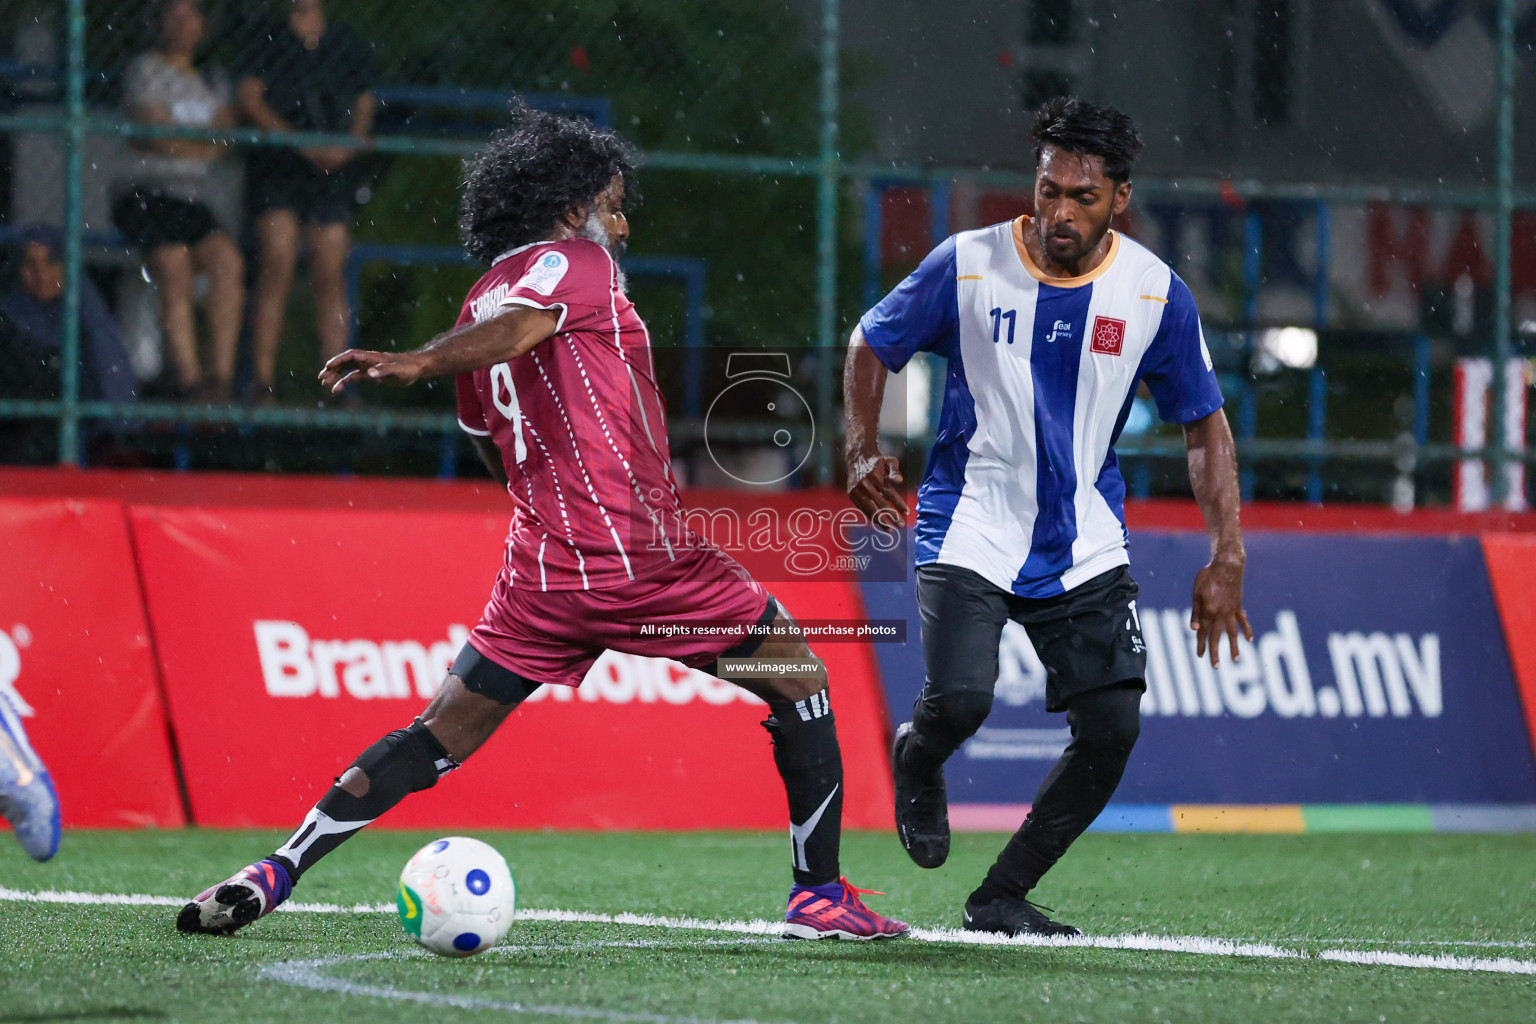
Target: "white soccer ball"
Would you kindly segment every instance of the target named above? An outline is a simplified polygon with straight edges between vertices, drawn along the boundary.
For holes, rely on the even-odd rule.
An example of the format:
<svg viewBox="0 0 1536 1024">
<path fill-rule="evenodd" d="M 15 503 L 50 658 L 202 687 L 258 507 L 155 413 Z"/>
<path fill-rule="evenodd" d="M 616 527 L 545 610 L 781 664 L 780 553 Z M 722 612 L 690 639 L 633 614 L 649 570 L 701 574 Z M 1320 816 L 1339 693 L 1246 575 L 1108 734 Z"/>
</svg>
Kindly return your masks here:
<svg viewBox="0 0 1536 1024">
<path fill-rule="evenodd" d="M 439 839 L 422 848 L 409 860 L 401 874 L 396 904 L 402 926 L 415 942 L 433 953 L 453 957 L 469 956 L 491 947 L 503 938 L 513 922 L 516 902 L 516 888 L 506 860 L 493 848 L 477 839 L 456 836 Z"/>
</svg>

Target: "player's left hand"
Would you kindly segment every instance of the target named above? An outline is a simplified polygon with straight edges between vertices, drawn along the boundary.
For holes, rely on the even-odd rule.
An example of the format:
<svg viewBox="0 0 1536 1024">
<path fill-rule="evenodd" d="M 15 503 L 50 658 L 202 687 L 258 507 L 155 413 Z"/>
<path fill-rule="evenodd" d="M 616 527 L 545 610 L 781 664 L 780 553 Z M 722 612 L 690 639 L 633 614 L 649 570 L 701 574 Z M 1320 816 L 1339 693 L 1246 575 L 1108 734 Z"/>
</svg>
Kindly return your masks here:
<svg viewBox="0 0 1536 1024">
<path fill-rule="evenodd" d="M 1242 605 L 1243 564 L 1236 562 L 1214 560 L 1197 573 L 1194 584 L 1191 626 L 1197 633 L 1197 657 L 1204 657 L 1209 649 L 1210 664 L 1214 667 L 1220 664 L 1220 643 L 1224 635 L 1228 638 L 1233 662 L 1239 659 L 1239 631 L 1251 644 L 1254 635 Z"/>
<path fill-rule="evenodd" d="M 421 378 L 423 369 L 420 358 L 413 352 L 393 353 L 354 349 L 348 349 L 328 360 L 318 375 L 321 385 L 332 393 L 339 393 L 356 380 L 364 378 L 387 384 L 407 386 Z"/>
</svg>

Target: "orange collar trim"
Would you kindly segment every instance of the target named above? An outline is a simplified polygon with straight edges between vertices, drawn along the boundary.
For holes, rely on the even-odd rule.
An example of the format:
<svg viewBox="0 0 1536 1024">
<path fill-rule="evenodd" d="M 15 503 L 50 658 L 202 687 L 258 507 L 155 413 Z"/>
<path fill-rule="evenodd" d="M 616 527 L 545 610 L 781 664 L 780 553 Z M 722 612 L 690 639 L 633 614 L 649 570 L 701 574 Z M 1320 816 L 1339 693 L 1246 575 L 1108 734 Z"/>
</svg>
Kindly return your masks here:
<svg viewBox="0 0 1536 1024">
<path fill-rule="evenodd" d="M 1025 270 L 1038 281 L 1055 287 L 1072 288 L 1089 284 L 1104 274 L 1114 262 L 1119 252 L 1121 239 L 1119 233 L 1110 228 L 1111 243 L 1109 251 L 1099 265 L 1087 273 L 1074 277 L 1064 278 L 1047 275 L 1035 264 L 1024 243 L 1023 225 L 1031 219 L 1027 216 L 1021 216 L 1012 222 L 1012 234 L 1018 256 Z"/>
</svg>

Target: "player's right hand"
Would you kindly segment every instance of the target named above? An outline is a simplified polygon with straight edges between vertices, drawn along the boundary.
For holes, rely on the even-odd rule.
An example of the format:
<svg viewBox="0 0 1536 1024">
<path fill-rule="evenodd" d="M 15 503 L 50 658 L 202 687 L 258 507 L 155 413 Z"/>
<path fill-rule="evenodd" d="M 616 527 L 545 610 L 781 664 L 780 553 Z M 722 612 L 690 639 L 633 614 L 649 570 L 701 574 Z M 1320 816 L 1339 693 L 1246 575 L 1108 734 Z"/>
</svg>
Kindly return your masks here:
<svg viewBox="0 0 1536 1024">
<path fill-rule="evenodd" d="M 328 360 L 318 375 L 321 385 L 332 393 L 339 393 L 356 380 L 366 378 L 381 383 L 407 387 L 422 377 L 423 366 L 418 355 L 414 353 L 393 353 L 354 349 L 348 349 Z"/>
<path fill-rule="evenodd" d="M 908 508 L 901 485 L 904 481 L 898 458 L 874 454 L 849 454 L 847 458 L 847 492 L 851 500 L 869 519 L 876 528 L 889 531 L 905 525 Z"/>
</svg>

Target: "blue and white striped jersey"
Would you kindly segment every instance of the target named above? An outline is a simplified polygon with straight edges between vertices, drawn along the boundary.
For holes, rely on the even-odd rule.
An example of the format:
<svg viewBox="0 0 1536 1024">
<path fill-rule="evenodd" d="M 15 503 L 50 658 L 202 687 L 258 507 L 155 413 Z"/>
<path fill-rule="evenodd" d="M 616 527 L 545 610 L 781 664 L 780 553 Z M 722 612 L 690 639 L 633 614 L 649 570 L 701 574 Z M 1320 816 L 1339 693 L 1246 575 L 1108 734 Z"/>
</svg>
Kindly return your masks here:
<svg viewBox="0 0 1536 1024">
<path fill-rule="evenodd" d="M 1223 402 L 1190 290 L 1167 264 L 1136 242 L 1113 231 L 1110 252 L 1096 270 L 1072 279 L 1046 278 L 1022 245 L 1025 217 L 949 237 L 860 321 L 863 336 L 889 370 L 899 371 L 917 351 L 932 352 L 948 360 L 946 387 L 937 435 L 918 494 L 916 563 L 944 563 L 970 569 L 1004 589 L 1029 598 L 1055 596 L 1129 560 L 1124 519 L 1125 486 L 1113 450 L 1141 379 L 1146 381 L 1163 420 L 1188 423 L 1218 410 Z"/>
</svg>

